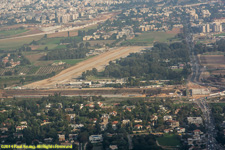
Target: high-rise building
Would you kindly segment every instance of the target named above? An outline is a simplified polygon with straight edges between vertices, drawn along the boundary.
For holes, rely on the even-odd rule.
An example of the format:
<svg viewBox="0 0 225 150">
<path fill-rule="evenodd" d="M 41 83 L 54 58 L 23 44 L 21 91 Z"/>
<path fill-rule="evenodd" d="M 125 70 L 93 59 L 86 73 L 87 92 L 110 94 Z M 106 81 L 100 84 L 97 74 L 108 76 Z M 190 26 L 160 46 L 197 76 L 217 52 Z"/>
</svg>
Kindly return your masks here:
<svg viewBox="0 0 225 150">
<path fill-rule="evenodd" d="M 222 30 L 222 24 L 220 24 L 219 28 L 219 32 L 222 32 L 223 28 Z"/>
<path fill-rule="evenodd" d="M 206 26 L 206 32 L 209 33 L 210 31 L 210 25 L 208 23 Z"/>
<path fill-rule="evenodd" d="M 221 32 L 222 31 L 221 24 L 219 23 L 214 23 L 213 26 L 213 32 Z"/>
<path fill-rule="evenodd" d="M 202 27 L 202 33 L 205 33 L 206 31 L 206 26 L 204 24 Z"/>
</svg>

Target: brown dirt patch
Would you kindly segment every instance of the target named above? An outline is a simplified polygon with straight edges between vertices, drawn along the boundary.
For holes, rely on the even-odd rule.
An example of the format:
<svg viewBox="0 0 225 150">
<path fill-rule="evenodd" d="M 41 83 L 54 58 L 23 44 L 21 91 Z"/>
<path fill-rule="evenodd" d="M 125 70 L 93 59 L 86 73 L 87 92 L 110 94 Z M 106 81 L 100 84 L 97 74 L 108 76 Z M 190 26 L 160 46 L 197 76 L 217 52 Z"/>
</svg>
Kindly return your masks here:
<svg viewBox="0 0 225 150">
<path fill-rule="evenodd" d="M 52 64 L 54 62 L 52 61 L 37 61 L 33 64 L 36 66 L 47 66 Z"/>
<path fill-rule="evenodd" d="M 170 31 L 168 31 L 165 33 L 172 34 L 176 34 L 181 33 L 181 28 L 174 28 Z"/>
<path fill-rule="evenodd" d="M 199 85 L 192 82 L 188 82 L 187 85 L 187 86 L 189 89 L 196 88 L 206 88 L 204 87 Z"/>
<path fill-rule="evenodd" d="M 39 48 L 41 46 L 39 45 L 32 45 L 30 46 L 32 50 L 35 50 Z"/>
<path fill-rule="evenodd" d="M 30 60 L 32 62 L 38 61 L 40 58 L 44 56 L 44 54 L 42 53 L 38 53 L 40 54 L 36 54 L 26 55 L 26 58 Z"/>
</svg>

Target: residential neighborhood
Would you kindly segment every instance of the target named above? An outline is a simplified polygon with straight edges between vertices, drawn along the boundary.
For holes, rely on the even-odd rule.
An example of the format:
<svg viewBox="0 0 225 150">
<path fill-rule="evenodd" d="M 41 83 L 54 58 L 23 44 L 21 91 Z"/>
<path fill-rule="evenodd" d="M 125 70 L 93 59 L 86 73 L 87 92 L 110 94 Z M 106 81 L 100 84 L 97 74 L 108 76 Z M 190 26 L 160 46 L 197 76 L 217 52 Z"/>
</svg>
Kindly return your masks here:
<svg viewBox="0 0 225 150">
<path fill-rule="evenodd" d="M 189 146 L 193 148 L 200 147 L 205 147 L 205 137 L 207 136 L 204 132 L 204 124 L 201 116 L 201 112 L 198 108 L 188 104 L 173 104 L 173 101 L 167 99 L 167 103 L 163 103 L 163 99 L 155 102 L 149 99 L 148 101 L 131 100 L 123 101 L 119 103 L 110 103 L 101 97 L 66 98 L 59 95 L 45 97 L 40 100 L 33 100 L 31 104 L 26 103 L 31 100 L 20 100 L 15 103 L 15 100 L 3 101 L 1 108 L 1 124 L 0 128 L 1 132 L 1 144 L 12 142 L 15 142 L 19 144 L 47 143 L 70 144 L 79 147 L 82 143 L 92 147 L 98 146 L 109 147 L 116 147 L 119 149 L 130 144 L 126 136 L 134 137 L 137 135 L 141 136 L 147 134 L 154 135 L 155 140 L 163 138 L 163 134 L 174 135 L 179 144 L 176 146 Z M 105 142 L 111 138 L 115 139 L 114 145 Z M 118 141 L 123 140 L 128 144 L 124 145 Z M 7 118 L 15 113 L 16 117 Z M 34 132 L 37 134 L 30 134 Z"/>
</svg>

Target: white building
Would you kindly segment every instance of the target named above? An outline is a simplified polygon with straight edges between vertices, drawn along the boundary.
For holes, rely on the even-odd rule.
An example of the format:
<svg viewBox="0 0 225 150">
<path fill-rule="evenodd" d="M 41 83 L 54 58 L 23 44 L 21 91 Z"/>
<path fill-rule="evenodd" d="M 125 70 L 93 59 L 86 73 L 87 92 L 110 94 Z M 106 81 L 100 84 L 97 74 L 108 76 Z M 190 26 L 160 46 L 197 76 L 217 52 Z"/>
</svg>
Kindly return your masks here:
<svg viewBox="0 0 225 150">
<path fill-rule="evenodd" d="M 92 143 L 98 143 L 103 141 L 103 139 L 102 134 L 100 135 L 93 135 L 89 136 L 89 141 Z"/>
<path fill-rule="evenodd" d="M 188 123 L 191 124 L 202 124 L 203 122 L 202 118 L 200 117 L 187 117 Z"/>
</svg>

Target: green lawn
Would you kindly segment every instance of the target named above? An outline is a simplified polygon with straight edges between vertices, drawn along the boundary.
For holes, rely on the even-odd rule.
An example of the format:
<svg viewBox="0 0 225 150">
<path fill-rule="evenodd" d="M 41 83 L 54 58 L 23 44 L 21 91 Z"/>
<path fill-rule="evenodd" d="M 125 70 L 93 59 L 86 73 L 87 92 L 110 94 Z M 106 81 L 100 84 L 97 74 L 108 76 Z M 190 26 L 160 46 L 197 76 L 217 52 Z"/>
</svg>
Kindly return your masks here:
<svg viewBox="0 0 225 150">
<path fill-rule="evenodd" d="M 24 29 L 18 28 L 18 29 L 4 30 L 0 31 L 0 38 L 3 38 L 8 37 L 14 35 L 15 35 L 26 32 L 27 30 L 28 32 L 28 29 Z"/>
<path fill-rule="evenodd" d="M 163 146 L 176 146 L 181 144 L 179 139 L 178 139 L 177 135 L 171 134 L 165 134 L 161 137 L 157 138 L 158 143 Z"/>
<path fill-rule="evenodd" d="M 146 32 L 142 33 L 141 35 L 139 35 L 136 37 L 130 40 L 128 40 L 129 42 L 136 43 L 141 43 L 143 42 L 149 44 L 153 44 L 155 42 L 168 42 L 170 38 L 172 38 L 176 35 L 174 34 L 169 34 L 165 32 Z"/>
</svg>

